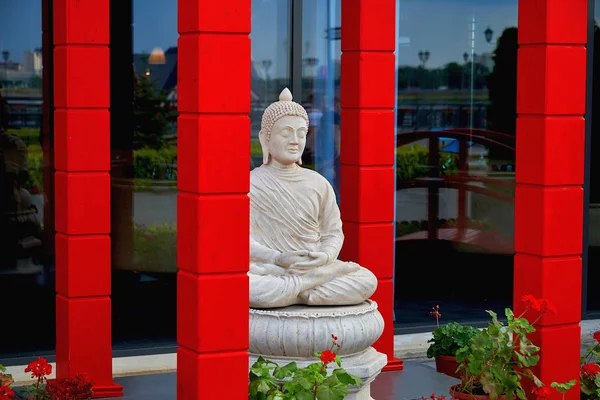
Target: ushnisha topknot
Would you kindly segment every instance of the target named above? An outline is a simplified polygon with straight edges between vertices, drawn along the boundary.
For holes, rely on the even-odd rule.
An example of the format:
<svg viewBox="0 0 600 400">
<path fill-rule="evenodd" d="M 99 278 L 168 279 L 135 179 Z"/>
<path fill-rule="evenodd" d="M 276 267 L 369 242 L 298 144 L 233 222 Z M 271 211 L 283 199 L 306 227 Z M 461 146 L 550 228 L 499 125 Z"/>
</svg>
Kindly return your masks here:
<svg viewBox="0 0 600 400">
<path fill-rule="evenodd" d="M 267 140 L 270 139 L 271 133 L 273 126 L 277 120 L 285 116 L 300 116 L 305 120 L 308 128 L 309 122 L 308 114 L 305 109 L 299 104 L 293 101 L 292 94 L 288 88 L 286 88 L 279 94 L 279 101 L 270 104 L 263 113 L 261 124 L 261 133 L 267 136 Z"/>
</svg>

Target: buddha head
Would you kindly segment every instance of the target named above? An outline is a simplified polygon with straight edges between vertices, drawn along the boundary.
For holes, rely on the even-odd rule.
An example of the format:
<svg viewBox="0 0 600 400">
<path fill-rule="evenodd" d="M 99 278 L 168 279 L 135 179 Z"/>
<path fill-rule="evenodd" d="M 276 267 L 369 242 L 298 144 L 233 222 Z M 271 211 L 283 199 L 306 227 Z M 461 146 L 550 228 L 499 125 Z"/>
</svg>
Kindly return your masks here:
<svg viewBox="0 0 600 400">
<path fill-rule="evenodd" d="M 306 110 L 299 104 L 292 101 L 292 94 L 286 87 L 281 93 L 279 97 L 279 101 L 269 105 L 262 116 L 261 129 L 259 137 L 263 154 L 263 163 L 268 164 L 273 160 L 278 163 L 285 166 L 291 165 L 296 163 L 302 164 L 301 158 L 305 147 L 309 121 Z"/>
</svg>

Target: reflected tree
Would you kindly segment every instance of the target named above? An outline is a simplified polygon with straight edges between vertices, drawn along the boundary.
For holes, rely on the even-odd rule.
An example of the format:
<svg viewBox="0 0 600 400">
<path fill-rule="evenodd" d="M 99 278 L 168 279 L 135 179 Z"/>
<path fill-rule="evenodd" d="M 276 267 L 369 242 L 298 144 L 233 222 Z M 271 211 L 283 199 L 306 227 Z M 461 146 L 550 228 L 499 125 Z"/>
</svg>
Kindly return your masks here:
<svg viewBox="0 0 600 400">
<path fill-rule="evenodd" d="M 596 23 L 594 29 L 593 69 L 592 84 L 591 125 L 591 143 L 586 143 L 587 146 L 591 146 L 590 163 L 590 203 L 600 203 L 600 144 L 597 133 L 600 128 L 600 29 Z"/>
<path fill-rule="evenodd" d="M 133 106 L 134 114 L 133 119 L 134 123 L 133 144 L 134 149 L 146 148 L 159 149 L 164 146 L 164 137 L 173 130 L 173 125 L 176 121 L 177 117 L 177 110 L 169 106 L 168 93 L 164 90 L 156 89 L 151 78 L 140 74 L 135 73 L 134 79 Z"/>
<path fill-rule="evenodd" d="M 516 108 L 517 84 L 517 59 L 518 43 L 517 28 L 512 27 L 504 30 L 497 42 L 497 46 L 493 54 L 494 64 L 494 68 L 487 78 L 487 83 L 490 103 L 487 110 L 488 124 L 488 129 L 516 136 L 516 119 L 517 115 Z M 499 159 L 511 160 L 515 157 L 514 152 L 500 147 L 495 147 L 490 150 L 490 158 Z"/>
</svg>

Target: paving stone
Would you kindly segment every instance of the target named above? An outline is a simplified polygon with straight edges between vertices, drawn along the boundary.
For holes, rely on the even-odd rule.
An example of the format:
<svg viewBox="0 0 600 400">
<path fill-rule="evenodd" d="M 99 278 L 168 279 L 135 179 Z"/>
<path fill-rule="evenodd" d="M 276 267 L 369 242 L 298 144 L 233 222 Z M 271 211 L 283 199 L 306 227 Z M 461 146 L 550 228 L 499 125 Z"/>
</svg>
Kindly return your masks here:
<svg viewBox="0 0 600 400">
<path fill-rule="evenodd" d="M 407 361 L 403 371 L 386 372 L 381 374 L 371 385 L 372 397 L 376 400 L 408 400 L 419 399 L 423 396 L 428 396 L 432 393 L 447 395 L 450 386 L 459 381 L 435 372 L 435 364 L 428 360 L 424 362 L 420 361 Z M 176 373 L 158 374 L 114 378 L 116 382 L 123 385 L 125 395 L 120 399 L 125 400 L 174 400 L 176 391 Z"/>
</svg>

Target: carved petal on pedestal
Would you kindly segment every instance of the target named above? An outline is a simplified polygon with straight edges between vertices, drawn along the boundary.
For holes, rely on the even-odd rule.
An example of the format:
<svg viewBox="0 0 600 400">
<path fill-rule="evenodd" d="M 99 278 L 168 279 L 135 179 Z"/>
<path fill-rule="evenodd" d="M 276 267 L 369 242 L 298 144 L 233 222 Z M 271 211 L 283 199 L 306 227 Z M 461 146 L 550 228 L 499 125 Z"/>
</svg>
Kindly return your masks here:
<svg viewBox="0 0 600 400">
<path fill-rule="evenodd" d="M 331 334 L 337 335 L 342 347 L 336 352 L 340 355 L 345 355 L 358 353 L 367 349 L 381 336 L 384 328 L 384 321 L 377 308 L 377 302 L 368 300 L 361 304 L 353 306 L 319 307 L 311 306 L 295 306 L 278 309 L 262 310 L 250 309 L 250 353 L 259 354 L 267 357 L 271 356 L 282 357 L 313 357 L 314 353 L 331 348 Z"/>
</svg>

